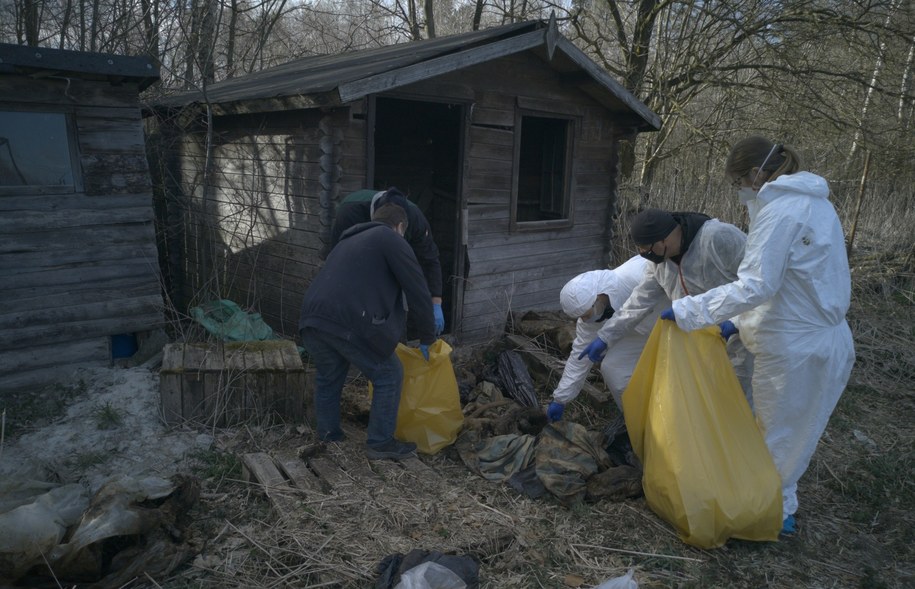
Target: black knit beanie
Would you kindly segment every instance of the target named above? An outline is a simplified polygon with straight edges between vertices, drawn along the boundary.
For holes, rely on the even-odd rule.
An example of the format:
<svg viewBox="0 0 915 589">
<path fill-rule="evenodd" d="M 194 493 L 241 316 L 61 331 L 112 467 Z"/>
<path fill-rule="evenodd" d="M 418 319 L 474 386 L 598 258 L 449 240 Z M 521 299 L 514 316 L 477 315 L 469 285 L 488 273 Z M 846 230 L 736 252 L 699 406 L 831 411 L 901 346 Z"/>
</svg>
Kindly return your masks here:
<svg viewBox="0 0 915 589">
<path fill-rule="evenodd" d="M 664 239 L 676 228 L 677 224 L 674 218 L 669 212 L 658 209 L 647 209 L 634 216 L 631 222 L 630 234 L 636 245 L 649 245 Z"/>
</svg>

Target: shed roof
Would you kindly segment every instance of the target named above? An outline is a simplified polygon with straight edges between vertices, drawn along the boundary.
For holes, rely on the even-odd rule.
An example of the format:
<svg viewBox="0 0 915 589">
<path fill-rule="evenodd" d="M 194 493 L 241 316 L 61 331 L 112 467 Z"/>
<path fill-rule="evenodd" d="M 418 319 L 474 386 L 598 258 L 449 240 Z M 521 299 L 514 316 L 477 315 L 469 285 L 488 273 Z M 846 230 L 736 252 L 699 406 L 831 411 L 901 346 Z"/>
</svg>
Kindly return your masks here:
<svg viewBox="0 0 915 589">
<path fill-rule="evenodd" d="M 563 75 L 597 101 L 624 118 L 631 119 L 630 124 L 640 130 L 655 130 L 661 127 L 659 117 L 562 35 L 552 18 L 549 24 L 539 21 L 529 21 L 461 34 L 333 55 L 305 57 L 271 68 L 212 84 L 203 91 L 186 92 L 156 101 L 156 107 L 177 107 L 206 102 L 218 106 L 221 113 L 265 111 L 292 108 L 307 108 L 345 104 L 368 95 L 386 91 L 523 51 L 533 51 L 551 68 Z"/>
<path fill-rule="evenodd" d="M 9 74 L 14 73 L 45 78 L 50 75 L 78 75 L 86 79 L 102 79 L 114 83 L 118 83 L 130 80 L 138 84 L 140 91 L 144 90 L 159 79 L 159 70 L 148 56 L 130 56 L 66 50 L 0 43 L 0 74 Z"/>
</svg>

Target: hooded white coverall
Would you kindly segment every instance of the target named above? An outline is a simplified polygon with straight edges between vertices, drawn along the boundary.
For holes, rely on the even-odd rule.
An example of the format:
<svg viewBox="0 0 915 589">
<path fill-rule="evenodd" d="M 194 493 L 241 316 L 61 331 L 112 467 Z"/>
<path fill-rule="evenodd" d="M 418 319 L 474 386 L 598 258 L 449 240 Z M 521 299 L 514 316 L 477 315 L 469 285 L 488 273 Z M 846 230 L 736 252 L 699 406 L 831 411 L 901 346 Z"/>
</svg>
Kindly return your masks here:
<svg viewBox="0 0 915 589">
<path fill-rule="evenodd" d="M 649 329 L 653 326 L 657 308 L 667 308 L 668 302 L 692 294 L 703 293 L 712 288 L 731 282 L 737 278 L 737 272 L 744 255 L 747 236 L 736 226 L 710 218 L 701 227 L 678 264 L 669 259 L 659 264 L 647 263 L 642 280 L 622 307 L 600 328 L 597 335 L 611 349 L 618 341 L 644 322 L 649 322 Z M 727 350 L 736 374 L 748 399 L 752 403 L 750 382 L 753 368 L 753 359 L 739 339 L 732 336 L 727 344 Z"/>
<path fill-rule="evenodd" d="M 740 330 L 740 337 L 755 356 L 753 383 L 755 414 L 782 480 L 784 518 L 797 511 L 796 484 L 807 467 L 830 416 L 849 378 L 855 357 L 851 331 L 845 318 L 850 302 L 850 274 L 841 224 L 829 198 L 829 189 L 826 180 L 808 171 L 782 176 L 762 186 L 755 201 L 750 203 L 751 220 L 746 253 L 735 281 L 701 294 L 672 302 L 677 324 L 689 332 L 730 318 Z"/>
<path fill-rule="evenodd" d="M 578 275 L 566 284 L 561 295 L 563 311 L 574 317 L 579 317 L 591 309 L 598 294 L 608 295 L 610 305 L 617 313 L 642 278 L 647 261 L 639 256 L 634 256 L 613 270 L 595 270 Z M 626 387 L 656 319 L 661 310 L 670 305 L 666 302 L 649 315 L 630 333 L 609 347 L 600 365 L 600 370 L 604 381 L 618 407 L 622 410 L 622 394 Z M 603 323 L 597 323 L 593 317 L 585 321 L 578 319 L 576 323 L 576 336 L 559 382 L 553 393 L 554 401 L 565 404 L 577 398 L 593 364 L 587 357 L 579 360 L 578 356 L 595 337 Z"/>
</svg>

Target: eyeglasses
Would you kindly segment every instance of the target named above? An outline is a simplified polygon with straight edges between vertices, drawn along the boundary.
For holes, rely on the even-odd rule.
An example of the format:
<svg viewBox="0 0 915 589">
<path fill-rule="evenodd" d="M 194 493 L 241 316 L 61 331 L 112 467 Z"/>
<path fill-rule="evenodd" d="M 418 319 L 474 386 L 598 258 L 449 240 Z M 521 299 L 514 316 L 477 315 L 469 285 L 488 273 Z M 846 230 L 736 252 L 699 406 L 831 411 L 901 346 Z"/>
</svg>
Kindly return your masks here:
<svg viewBox="0 0 915 589">
<path fill-rule="evenodd" d="M 637 245 L 636 245 L 638 253 L 645 253 L 651 251 L 653 251 L 654 247 L 654 245 L 658 242 L 652 242 L 651 244 Z"/>
</svg>

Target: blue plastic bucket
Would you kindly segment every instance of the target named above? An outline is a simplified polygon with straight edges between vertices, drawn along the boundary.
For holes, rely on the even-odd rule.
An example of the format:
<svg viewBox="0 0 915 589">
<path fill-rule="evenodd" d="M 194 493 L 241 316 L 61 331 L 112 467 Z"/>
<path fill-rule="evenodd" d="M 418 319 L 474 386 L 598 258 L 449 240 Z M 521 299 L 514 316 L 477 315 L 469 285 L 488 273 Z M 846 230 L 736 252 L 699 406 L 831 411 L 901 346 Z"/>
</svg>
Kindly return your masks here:
<svg viewBox="0 0 915 589">
<path fill-rule="evenodd" d="M 111 336 L 111 350 L 113 359 L 128 358 L 134 355 L 138 349 L 137 340 L 135 334 L 121 334 Z"/>
</svg>

